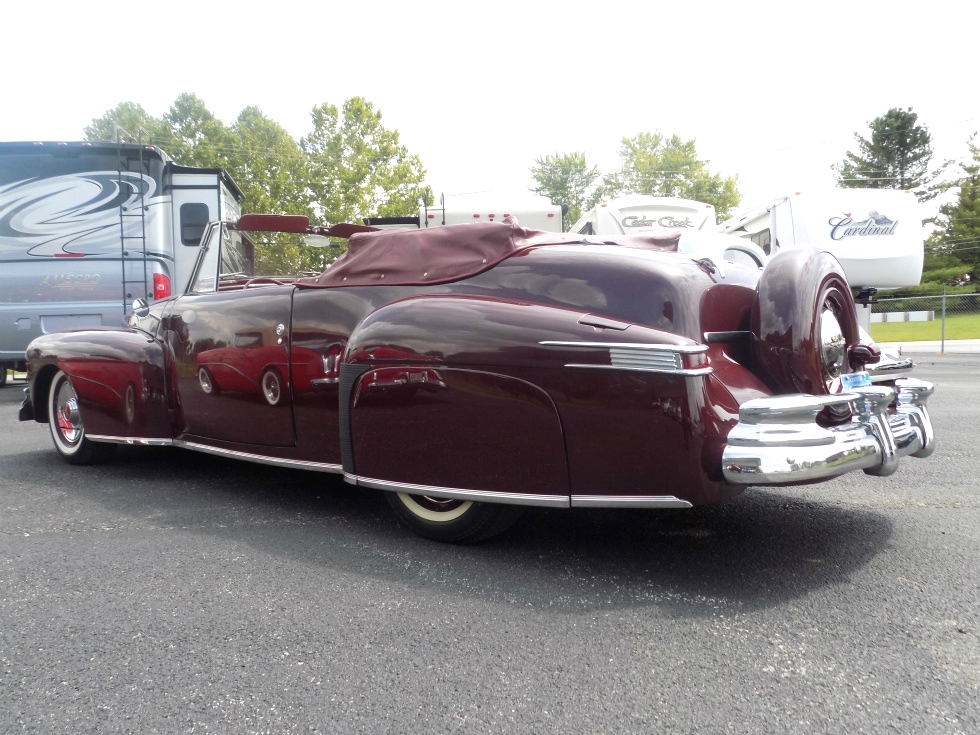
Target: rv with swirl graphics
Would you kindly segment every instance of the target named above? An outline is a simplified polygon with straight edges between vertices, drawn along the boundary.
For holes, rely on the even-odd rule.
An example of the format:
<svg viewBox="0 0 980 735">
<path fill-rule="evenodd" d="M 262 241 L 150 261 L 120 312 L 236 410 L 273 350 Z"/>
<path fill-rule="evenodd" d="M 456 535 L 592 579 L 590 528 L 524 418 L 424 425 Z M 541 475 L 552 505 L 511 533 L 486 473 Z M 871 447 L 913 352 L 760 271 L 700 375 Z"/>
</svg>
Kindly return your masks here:
<svg viewBox="0 0 980 735">
<path fill-rule="evenodd" d="M 134 299 L 160 300 L 183 288 L 198 254 L 201 236 L 208 221 L 238 217 L 241 211 L 242 193 L 224 170 L 179 166 L 155 145 L 91 142 L 0 142 L 0 385 L 6 382 L 8 371 L 23 368 L 27 343 L 44 334 L 76 327 L 117 326 Z"/>
</svg>

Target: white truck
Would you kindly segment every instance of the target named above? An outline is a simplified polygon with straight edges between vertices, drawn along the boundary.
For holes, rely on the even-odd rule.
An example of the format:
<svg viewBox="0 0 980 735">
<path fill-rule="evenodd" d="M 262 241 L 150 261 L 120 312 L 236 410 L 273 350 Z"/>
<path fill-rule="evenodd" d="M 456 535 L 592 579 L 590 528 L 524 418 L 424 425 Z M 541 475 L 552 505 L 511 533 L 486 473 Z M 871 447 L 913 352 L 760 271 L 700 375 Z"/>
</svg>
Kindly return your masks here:
<svg viewBox="0 0 980 735">
<path fill-rule="evenodd" d="M 197 256 L 201 236 L 207 222 L 240 216 L 243 194 L 224 170 L 178 166 L 159 148 L 145 145 L 102 142 L 4 142 L 0 144 L 0 385 L 7 383 L 8 370 L 23 368 L 26 344 L 41 334 L 68 328 L 118 324 L 134 298 L 163 299 L 186 283 Z"/>
<path fill-rule="evenodd" d="M 871 312 L 870 301 L 876 290 L 915 286 L 921 281 L 924 252 L 923 214 L 915 195 L 909 191 L 882 189 L 832 189 L 814 193 L 794 193 L 773 198 L 743 211 L 720 225 L 721 232 L 750 240 L 771 255 L 780 249 L 799 245 L 812 245 L 831 253 L 840 262 L 857 301 L 859 322 L 865 330 L 869 329 Z"/>
</svg>

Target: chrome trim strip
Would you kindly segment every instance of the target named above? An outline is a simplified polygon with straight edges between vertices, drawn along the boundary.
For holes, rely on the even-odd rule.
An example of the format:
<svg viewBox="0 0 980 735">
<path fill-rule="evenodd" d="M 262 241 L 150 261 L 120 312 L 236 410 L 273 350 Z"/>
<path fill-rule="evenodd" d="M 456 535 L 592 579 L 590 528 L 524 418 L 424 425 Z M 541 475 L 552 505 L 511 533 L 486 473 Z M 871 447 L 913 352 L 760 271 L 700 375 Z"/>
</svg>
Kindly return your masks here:
<svg viewBox="0 0 980 735">
<path fill-rule="evenodd" d="M 550 495 L 515 493 L 440 487 L 367 478 L 344 472 L 344 478 L 348 483 L 374 489 L 424 495 L 434 497 L 496 503 L 565 508 L 569 507 L 569 497 L 565 495 Z"/>
<path fill-rule="evenodd" d="M 174 439 L 172 445 L 178 447 L 200 452 L 268 465 L 339 474 L 342 472 L 342 466 L 338 464 L 323 463 L 301 460 L 296 460 L 272 457 L 211 446 L 189 441 Z"/>
<path fill-rule="evenodd" d="M 708 351 L 707 345 L 683 345 L 599 342 L 554 341 L 539 341 L 540 345 L 547 347 L 557 347 L 608 350 L 610 365 L 604 365 L 577 363 L 567 363 L 566 367 L 575 368 L 627 370 L 662 373 L 687 376 L 699 376 L 712 374 L 713 367 L 683 368 L 681 356 L 687 354 L 702 354 Z"/>
<path fill-rule="evenodd" d="M 147 446 L 173 446 L 174 439 L 162 438 L 120 437 L 118 436 L 86 434 L 87 438 L 93 441 L 126 445 Z"/>
<path fill-rule="evenodd" d="M 217 380 L 214 376 L 214 371 L 215 367 L 228 369 L 254 386 L 258 386 L 260 384 L 248 375 L 242 370 L 232 365 L 217 362 L 198 363 L 198 371 L 195 371 L 195 376 L 201 368 L 206 368 L 210 372 L 216 384 Z M 271 363 L 274 365 L 282 365 L 278 363 Z"/>
<path fill-rule="evenodd" d="M 630 343 L 596 342 L 564 341 L 547 340 L 538 343 L 543 346 L 580 347 L 585 348 L 617 348 L 642 350 L 666 351 L 675 353 L 694 354 L 707 352 L 707 345 L 682 345 L 651 343 Z"/>
<path fill-rule="evenodd" d="M 571 507 L 583 507 L 600 508 L 604 507 L 657 508 L 683 508 L 688 509 L 694 507 L 690 502 L 671 496 L 631 496 L 609 495 L 571 495 Z"/>
<path fill-rule="evenodd" d="M 665 374 L 679 375 L 689 377 L 708 375 L 713 373 L 713 368 L 709 367 L 693 369 L 678 369 L 674 370 L 656 369 L 649 367 L 629 367 L 621 365 L 604 365 L 571 363 L 567 363 L 564 367 L 573 368 L 600 369 L 609 370 L 620 370 L 650 372 Z"/>
</svg>

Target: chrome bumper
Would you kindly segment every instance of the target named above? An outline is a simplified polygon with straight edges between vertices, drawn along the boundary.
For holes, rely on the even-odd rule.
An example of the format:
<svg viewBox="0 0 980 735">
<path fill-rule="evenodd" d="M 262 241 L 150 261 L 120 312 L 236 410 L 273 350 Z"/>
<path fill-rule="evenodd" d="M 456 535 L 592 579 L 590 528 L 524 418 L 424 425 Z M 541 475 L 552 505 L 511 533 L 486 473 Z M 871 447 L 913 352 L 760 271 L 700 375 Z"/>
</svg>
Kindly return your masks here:
<svg viewBox="0 0 980 735">
<path fill-rule="evenodd" d="M 871 381 L 874 384 L 885 382 L 889 382 L 912 370 L 915 366 L 912 358 L 897 356 L 883 352 L 882 353 L 878 363 L 866 365 L 864 369 L 869 373 Z"/>
<path fill-rule="evenodd" d="M 910 378 L 897 378 L 893 387 L 877 385 L 855 388 L 847 393 L 827 396 L 793 395 L 751 400 L 740 407 L 739 423 L 730 431 L 722 460 L 725 481 L 736 484 L 775 485 L 814 481 L 829 478 L 860 469 L 870 475 L 885 476 L 893 474 L 903 456 L 926 457 L 934 451 L 934 434 L 926 403 L 934 388 L 931 383 Z M 841 404 L 850 406 L 853 420 L 846 424 L 825 428 L 817 425 L 816 417 L 825 407 Z"/>
</svg>

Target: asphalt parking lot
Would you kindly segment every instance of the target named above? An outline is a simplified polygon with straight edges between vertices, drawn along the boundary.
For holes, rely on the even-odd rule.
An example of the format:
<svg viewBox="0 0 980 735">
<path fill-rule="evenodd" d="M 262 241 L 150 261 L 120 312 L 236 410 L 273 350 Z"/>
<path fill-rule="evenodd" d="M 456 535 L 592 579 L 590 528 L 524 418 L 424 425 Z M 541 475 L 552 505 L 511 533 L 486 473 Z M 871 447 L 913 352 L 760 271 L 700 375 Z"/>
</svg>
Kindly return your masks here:
<svg viewBox="0 0 980 735">
<path fill-rule="evenodd" d="M 56 456 L 44 425 L 17 423 L 20 387 L 0 389 L 0 733 L 502 733 L 980 733 L 980 460 L 977 453 L 980 353 L 920 354 L 915 375 L 938 384 L 931 406 L 939 445 L 929 460 L 906 459 L 891 479 L 852 475 L 822 485 L 774 490 L 751 489 L 728 504 L 686 511 L 530 511 L 511 533 L 483 545 L 457 548 L 423 540 L 397 528 L 381 496 L 321 475 L 239 463 L 178 450 L 125 448 L 111 465 L 71 468 Z"/>
</svg>

